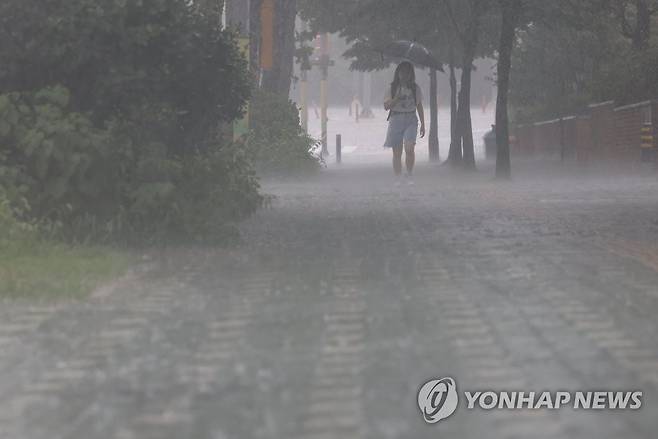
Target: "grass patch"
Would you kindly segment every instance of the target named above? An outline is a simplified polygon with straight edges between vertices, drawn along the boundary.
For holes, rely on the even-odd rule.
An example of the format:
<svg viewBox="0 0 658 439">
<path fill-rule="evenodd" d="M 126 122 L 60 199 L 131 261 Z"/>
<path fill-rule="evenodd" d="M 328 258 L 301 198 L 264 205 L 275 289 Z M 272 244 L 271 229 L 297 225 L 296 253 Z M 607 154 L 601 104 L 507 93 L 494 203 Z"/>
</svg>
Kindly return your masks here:
<svg viewBox="0 0 658 439">
<path fill-rule="evenodd" d="M 123 274 L 137 260 L 136 256 L 128 252 L 101 246 L 90 247 L 40 241 L 16 241 L 0 248 L 0 298 L 34 298 L 50 300 L 71 299 L 80 299 L 86 297 L 98 286 Z"/>
</svg>

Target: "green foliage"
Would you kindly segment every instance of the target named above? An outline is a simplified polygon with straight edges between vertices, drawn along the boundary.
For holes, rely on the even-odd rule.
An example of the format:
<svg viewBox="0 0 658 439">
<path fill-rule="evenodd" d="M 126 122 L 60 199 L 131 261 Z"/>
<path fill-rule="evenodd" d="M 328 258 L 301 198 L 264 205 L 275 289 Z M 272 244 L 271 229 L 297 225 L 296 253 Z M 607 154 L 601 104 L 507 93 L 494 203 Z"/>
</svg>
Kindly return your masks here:
<svg viewBox="0 0 658 439">
<path fill-rule="evenodd" d="M 0 183 L 11 190 L 11 201 L 29 200 L 31 210 L 23 210 L 23 216 L 37 219 L 48 224 L 63 224 L 50 230 L 73 240 L 83 238 L 125 240 L 135 243 L 152 243 L 170 239 L 204 241 L 227 238 L 234 222 L 243 218 L 259 206 L 261 199 L 254 173 L 243 152 L 235 145 L 209 144 L 204 151 L 183 155 L 170 153 L 165 144 L 154 142 L 144 144 L 136 133 L 140 128 L 129 123 L 113 121 L 103 130 L 94 128 L 86 116 L 68 110 L 68 91 L 61 87 L 53 87 L 34 93 L 13 93 L 0 96 L 0 116 L 5 123 L 0 140 L 3 146 L 0 158 Z"/>
<path fill-rule="evenodd" d="M 19 246 L 29 241 L 33 241 L 36 236 L 36 227 L 32 224 L 27 223 L 19 220 L 20 213 L 20 209 L 12 205 L 6 193 L 0 185 L 0 251 L 4 252 L 13 251 Z"/>
<path fill-rule="evenodd" d="M 149 130 L 149 134 L 169 143 L 175 150 L 186 150 L 198 148 L 221 120 L 232 120 L 241 115 L 249 90 L 246 62 L 240 54 L 231 34 L 218 28 L 216 18 L 198 13 L 183 0 L 123 0 L 99 2 L 92 0 L 6 0 L 0 6 L 3 25 L 0 30 L 0 90 L 5 91 L 37 90 L 60 83 L 70 90 L 73 111 L 89 112 L 94 123 L 101 124 L 113 117 L 121 117 Z"/>
<path fill-rule="evenodd" d="M 594 29 L 573 26 L 568 23 L 558 21 L 547 25 L 538 23 L 519 33 L 519 44 L 513 56 L 510 92 L 510 98 L 514 106 L 516 120 L 522 122 L 554 117 L 578 110 L 592 101 L 592 84 L 597 74 L 597 62 L 605 58 L 609 42 L 600 39 Z"/>
<path fill-rule="evenodd" d="M 491 22 L 497 22 L 497 0 L 475 0 L 466 2 L 461 0 L 438 1 L 434 0 L 416 0 L 409 2 L 402 2 L 398 0 L 336 0 L 329 2 L 322 0 L 298 0 L 301 17 L 309 21 L 313 30 L 327 32 L 339 32 L 351 46 L 343 55 L 353 60 L 350 68 L 361 71 L 369 71 L 387 68 L 394 60 L 387 57 L 382 58 L 379 51 L 393 40 L 403 39 L 416 41 L 428 48 L 439 61 L 459 65 L 462 47 L 459 33 L 465 30 L 471 23 L 472 8 L 489 12 L 479 22 L 480 32 L 485 35 L 480 40 L 476 52 L 477 56 L 489 56 L 495 51 L 492 42 L 497 40 L 498 28 Z M 459 32 L 455 28 L 454 23 L 450 18 L 448 6 L 454 14 L 455 22 L 459 23 Z"/>
<path fill-rule="evenodd" d="M 592 85 L 597 100 L 604 100 L 611 99 L 616 101 L 619 105 L 639 102 L 658 98 L 658 60 L 658 44 L 654 43 L 653 45 L 642 51 L 627 50 L 618 53 L 618 56 L 610 60 L 602 66 L 600 76 Z"/>
<path fill-rule="evenodd" d="M 250 156 L 261 173 L 294 173 L 315 171 L 319 168 L 319 163 L 310 151 L 316 141 L 305 133 L 300 126 L 298 110 L 294 103 L 278 95 L 264 92 L 260 92 L 254 96 L 250 106 L 250 120 L 252 127 L 246 141 L 246 148 Z"/>
<path fill-rule="evenodd" d="M 591 103 L 611 100 L 624 104 L 658 98 L 658 86 L 655 80 L 658 70 L 658 39 L 648 40 L 648 47 L 642 49 L 625 33 L 620 25 L 619 9 L 599 0 L 585 0 L 575 3 L 561 0 L 542 5 L 542 16 L 519 33 L 517 47 L 514 53 L 510 90 L 510 99 L 514 109 L 514 118 L 519 122 L 528 122 L 581 112 Z"/>
<path fill-rule="evenodd" d="M 81 209 L 83 205 L 91 211 L 101 198 L 106 202 L 112 201 L 104 183 L 108 180 L 106 161 L 112 150 L 109 145 L 109 137 L 106 131 L 94 128 L 87 116 L 68 110 L 70 94 L 64 87 L 51 87 L 32 93 L 11 93 L 0 96 L 0 141 L 4 155 L 0 159 L 0 167 L 5 170 L 0 176 L 0 180 L 5 186 L 16 189 L 15 196 L 25 196 L 30 202 L 33 216 L 44 218 L 54 218 L 66 216 L 68 212 Z"/>
<path fill-rule="evenodd" d="M 1 3 L 0 53 L 0 182 L 12 207 L 26 200 L 31 208 L 21 211 L 21 218 L 40 223 L 40 229 L 73 240 L 119 240 L 134 243 L 154 243 L 172 239 L 210 242 L 225 239 L 235 230 L 233 224 L 255 210 L 261 201 L 253 168 L 238 146 L 222 141 L 221 124 L 242 115 L 250 90 L 246 61 L 239 52 L 233 33 L 219 29 L 216 15 L 180 0 L 121 0 L 102 2 L 87 0 L 9 0 Z"/>
<path fill-rule="evenodd" d="M 130 208 L 125 212 L 133 237 L 152 236 L 153 241 L 192 241 L 202 243 L 223 242 L 235 238 L 235 223 L 252 213 L 263 201 L 257 190 L 258 185 L 255 175 L 240 145 L 230 144 L 222 147 L 218 146 L 206 154 L 197 153 L 178 160 L 164 160 L 144 165 L 140 173 L 143 179 L 130 194 L 131 199 Z M 160 178 L 148 178 L 164 171 Z M 153 219 L 158 218 L 157 224 Z"/>
<path fill-rule="evenodd" d="M 28 245 L 24 244 L 17 248 L 6 249 L 0 248 L 0 298 L 37 298 L 41 300 L 55 301 L 63 299 L 79 299 L 85 297 L 101 284 L 123 274 L 137 259 L 134 255 L 122 250 L 97 246 L 75 246 L 49 241 L 34 241 Z"/>
</svg>

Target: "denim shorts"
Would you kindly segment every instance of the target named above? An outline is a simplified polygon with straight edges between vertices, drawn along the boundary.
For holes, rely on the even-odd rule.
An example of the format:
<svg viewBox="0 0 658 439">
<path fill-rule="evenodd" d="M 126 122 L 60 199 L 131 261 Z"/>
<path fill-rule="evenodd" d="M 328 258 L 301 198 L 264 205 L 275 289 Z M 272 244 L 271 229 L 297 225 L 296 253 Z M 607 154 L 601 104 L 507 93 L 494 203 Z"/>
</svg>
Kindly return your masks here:
<svg viewBox="0 0 658 439">
<path fill-rule="evenodd" d="M 392 113 L 389 122 L 386 140 L 384 144 L 384 148 L 393 148 L 402 146 L 403 142 L 414 143 L 416 142 L 418 130 L 418 120 L 415 110 L 414 112 L 402 113 L 403 112 Z"/>
</svg>

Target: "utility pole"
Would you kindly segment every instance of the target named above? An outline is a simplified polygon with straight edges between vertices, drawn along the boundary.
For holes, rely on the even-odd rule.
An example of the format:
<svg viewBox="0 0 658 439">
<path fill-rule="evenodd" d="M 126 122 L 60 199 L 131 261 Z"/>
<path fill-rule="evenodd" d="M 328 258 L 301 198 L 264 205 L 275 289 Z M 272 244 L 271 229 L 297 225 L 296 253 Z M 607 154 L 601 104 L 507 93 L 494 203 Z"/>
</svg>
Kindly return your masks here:
<svg viewBox="0 0 658 439">
<path fill-rule="evenodd" d="M 250 10 L 251 0 L 227 0 L 224 6 L 225 10 L 225 18 L 226 26 L 238 30 L 238 43 L 241 50 L 247 60 L 249 61 L 250 45 Z M 247 133 L 249 129 L 249 104 L 247 104 L 247 108 L 244 116 L 240 119 L 235 121 L 232 128 L 233 135 L 232 136 L 235 141 Z"/>
<path fill-rule="evenodd" d="M 330 59 L 329 52 L 329 33 L 324 33 L 320 35 L 320 56 L 313 61 L 313 65 L 319 66 L 321 70 L 320 97 L 321 103 L 321 129 L 322 155 L 329 155 L 327 137 L 327 129 L 328 83 L 328 71 L 329 67 L 334 65 L 334 61 Z"/>
<path fill-rule="evenodd" d="M 264 76 L 270 74 L 274 65 L 274 44 L 275 32 L 274 28 L 275 24 L 275 4 L 274 0 L 262 0 L 260 10 L 260 30 L 261 38 L 259 50 L 260 58 L 260 85 L 262 86 Z"/>
</svg>

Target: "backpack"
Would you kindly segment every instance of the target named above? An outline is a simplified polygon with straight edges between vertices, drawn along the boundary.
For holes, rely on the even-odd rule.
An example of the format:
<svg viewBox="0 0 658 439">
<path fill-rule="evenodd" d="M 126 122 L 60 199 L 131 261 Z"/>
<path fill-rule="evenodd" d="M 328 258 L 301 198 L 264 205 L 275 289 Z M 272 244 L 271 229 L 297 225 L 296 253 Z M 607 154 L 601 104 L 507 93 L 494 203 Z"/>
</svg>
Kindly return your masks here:
<svg viewBox="0 0 658 439">
<path fill-rule="evenodd" d="M 414 100 L 414 104 L 417 105 L 417 85 L 414 81 L 414 83 L 412 87 L 412 92 Z M 391 95 L 393 99 L 395 96 L 393 88 L 393 86 L 391 83 Z M 389 121 L 392 114 L 392 110 L 389 110 L 389 112 L 386 120 Z M 401 85 L 400 88 L 401 90 Z"/>
</svg>

